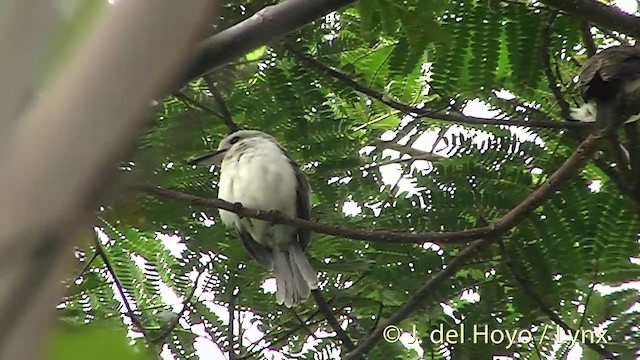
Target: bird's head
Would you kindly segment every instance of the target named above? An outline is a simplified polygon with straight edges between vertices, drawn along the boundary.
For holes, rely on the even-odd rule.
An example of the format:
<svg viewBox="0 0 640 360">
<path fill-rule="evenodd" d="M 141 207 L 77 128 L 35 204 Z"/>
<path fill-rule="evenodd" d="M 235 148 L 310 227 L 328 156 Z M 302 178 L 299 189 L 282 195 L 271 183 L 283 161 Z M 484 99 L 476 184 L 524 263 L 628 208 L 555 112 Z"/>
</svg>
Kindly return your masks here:
<svg viewBox="0 0 640 360">
<path fill-rule="evenodd" d="M 226 153 L 233 150 L 233 149 L 247 144 L 245 140 L 250 139 L 256 139 L 256 138 L 268 140 L 278 144 L 277 140 L 273 137 L 263 132 L 255 130 L 239 130 L 232 133 L 227 136 L 220 142 L 217 150 L 201 156 L 189 161 L 188 164 L 190 165 L 205 166 L 209 167 L 212 165 L 220 166 Z"/>
</svg>

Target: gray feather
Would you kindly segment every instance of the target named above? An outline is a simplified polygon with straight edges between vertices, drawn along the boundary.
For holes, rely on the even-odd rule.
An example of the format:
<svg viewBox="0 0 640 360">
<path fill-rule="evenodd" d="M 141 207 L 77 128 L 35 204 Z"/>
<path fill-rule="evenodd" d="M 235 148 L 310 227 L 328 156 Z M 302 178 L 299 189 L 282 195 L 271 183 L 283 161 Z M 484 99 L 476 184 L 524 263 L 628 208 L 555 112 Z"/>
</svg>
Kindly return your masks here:
<svg viewBox="0 0 640 360">
<path fill-rule="evenodd" d="M 318 283 L 317 273 L 312 267 L 309 262 L 302 250 L 299 247 L 293 246 L 289 250 L 289 255 L 291 263 L 295 265 L 297 271 L 305 281 L 308 288 L 313 289 L 317 289 Z"/>
<path fill-rule="evenodd" d="M 249 233 L 245 231 L 240 229 L 236 229 L 238 235 L 249 254 L 268 270 L 272 271 L 274 267 L 273 262 L 273 255 L 271 249 L 258 243 L 253 239 Z"/>
</svg>

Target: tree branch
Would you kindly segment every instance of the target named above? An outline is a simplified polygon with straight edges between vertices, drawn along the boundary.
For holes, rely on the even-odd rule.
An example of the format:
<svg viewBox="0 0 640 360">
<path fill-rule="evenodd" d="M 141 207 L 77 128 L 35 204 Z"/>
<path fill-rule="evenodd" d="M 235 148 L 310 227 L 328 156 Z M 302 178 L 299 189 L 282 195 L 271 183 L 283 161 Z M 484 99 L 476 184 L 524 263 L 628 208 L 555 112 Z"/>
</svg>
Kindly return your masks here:
<svg viewBox="0 0 640 360">
<path fill-rule="evenodd" d="M 187 308 L 187 306 L 192 300 L 198 287 L 198 283 L 200 279 L 205 273 L 206 264 L 201 270 L 195 280 L 193 286 L 182 302 L 183 307 L 176 315 L 172 320 L 170 324 L 162 331 L 160 335 L 153 340 L 153 343 L 157 344 L 161 344 L 175 329 Z M 203 288 L 206 288 L 211 277 L 207 281 Z"/>
<path fill-rule="evenodd" d="M 638 123 L 636 122 L 625 125 L 625 135 L 629 147 L 630 165 L 633 174 L 631 187 L 634 192 L 638 193 L 640 189 L 640 133 L 638 130 Z"/>
<path fill-rule="evenodd" d="M 591 27 L 589 23 L 585 21 L 580 21 L 580 27 L 581 33 L 585 47 L 587 51 L 587 55 L 590 57 L 596 54 L 597 48 L 593 39 L 590 29 Z"/>
<path fill-rule="evenodd" d="M 49 21 L 63 21 L 61 12 L 47 6 L 49 2 L 17 1 L 4 2 L 0 47 L 3 51 L 1 80 L 12 87 L 3 90 L 0 99 L 0 137 L 3 150 L 0 154 L 0 322 L 0 359 L 32 359 L 42 357 L 42 345 L 53 323 L 54 309 L 59 300 L 70 263 L 67 257 L 81 231 L 87 232 L 98 203 L 107 201 L 117 163 L 133 145 L 145 122 L 150 100 L 162 96 L 183 63 L 206 16 L 216 16 L 212 6 L 216 1 L 207 0 L 179 1 L 161 0 L 155 1 L 123 1 L 106 9 L 88 29 L 88 34 L 74 43 L 74 47 L 46 81 L 40 81 L 44 64 L 58 57 L 46 49 L 52 44 L 46 40 Z M 41 95 L 24 101 L 30 90 Z M 21 51 L 10 51 L 19 43 Z"/>
<path fill-rule="evenodd" d="M 143 325 L 134 312 L 130 304 L 129 303 L 123 287 L 104 250 L 97 236 L 94 239 L 94 243 L 96 247 L 96 252 L 100 257 L 104 263 L 108 271 L 113 278 L 116 287 L 123 301 L 125 307 L 127 311 L 127 314 L 130 318 L 133 324 L 144 336 L 147 341 L 151 341 L 146 330 Z"/>
<path fill-rule="evenodd" d="M 234 122 L 231 114 L 225 102 L 214 81 L 208 76 L 204 77 L 206 83 L 209 90 L 213 96 L 222 114 L 222 118 L 230 133 L 232 133 L 240 129 L 239 128 L 238 125 Z"/>
<path fill-rule="evenodd" d="M 560 89 L 552 69 L 550 58 L 551 57 L 550 50 L 550 44 L 553 31 L 552 28 L 553 23 L 558 15 L 557 11 L 553 11 L 550 15 L 546 25 L 543 29 L 543 41 L 540 48 L 544 69 L 548 84 L 554 96 L 560 107 L 562 119 L 570 119 L 570 107 L 568 103 L 565 99 Z"/>
<path fill-rule="evenodd" d="M 235 316 L 237 295 L 235 289 L 231 289 L 230 298 L 228 306 L 229 317 L 228 336 L 227 334 L 229 343 L 228 346 L 229 360 L 236 360 L 236 355 L 234 347 L 234 318 Z M 233 273 L 230 275 L 233 276 L 235 281 L 235 274 Z M 240 343 L 242 338 L 239 336 Z M 240 326 L 240 320 L 239 323 Z"/>
<path fill-rule="evenodd" d="M 240 57 L 258 47 L 272 42 L 330 13 L 355 2 L 355 0 L 288 0 L 266 7 L 247 19 L 208 38 L 200 43 L 193 55 L 190 63 L 181 77 L 174 86 L 174 90 L 178 90 L 193 80 Z"/>
<path fill-rule="evenodd" d="M 95 250 L 92 256 L 86 263 L 83 268 L 77 275 L 71 283 L 72 284 L 76 282 L 79 278 L 83 276 L 86 271 L 89 270 L 90 267 L 93 262 L 99 255 L 100 254 L 96 251 Z"/>
<path fill-rule="evenodd" d="M 479 252 L 485 249 L 516 224 L 523 217 L 531 213 L 565 184 L 572 176 L 587 160 L 595 150 L 601 138 L 590 136 L 578 146 L 574 152 L 549 178 L 542 186 L 530 194 L 527 198 L 492 225 L 495 230 L 490 236 L 474 242 L 459 252 L 457 256 L 451 259 L 442 270 L 430 279 L 394 314 L 380 325 L 367 337 L 358 342 L 356 348 L 342 359 L 349 360 L 358 359 L 370 351 L 382 337 L 385 329 L 389 326 L 396 324 L 405 319 L 420 306 L 424 299 L 433 293 L 434 289 L 456 273 L 471 258 Z"/>
<path fill-rule="evenodd" d="M 359 83 L 346 74 L 317 60 L 311 56 L 290 45 L 284 44 L 285 48 L 301 61 L 316 69 L 321 71 L 353 88 L 355 90 L 379 101 L 392 108 L 399 110 L 405 114 L 409 114 L 417 118 L 431 118 L 443 121 L 468 124 L 473 125 L 501 125 L 531 127 L 560 129 L 571 128 L 590 128 L 592 124 L 580 122 L 567 122 L 548 120 L 535 120 L 521 121 L 505 119 L 490 119 L 467 116 L 457 113 L 446 113 L 431 109 L 419 108 L 405 104 L 395 100 L 383 93 Z"/>
<path fill-rule="evenodd" d="M 188 96 L 181 91 L 174 93 L 173 96 L 184 103 L 188 106 L 194 108 L 202 110 L 219 118 L 224 120 L 223 115 L 219 113 L 207 106 L 201 102 Z"/>
<path fill-rule="evenodd" d="M 342 342 L 346 349 L 350 351 L 354 349 L 355 345 L 348 335 L 341 327 L 336 318 L 334 313 L 324 298 L 321 291 L 317 289 L 312 290 L 312 295 L 317 304 L 320 311 L 325 317 L 327 321 L 336 333 L 336 335 Z"/>
<path fill-rule="evenodd" d="M 239 203 L 231 203 L 221 199 L 205 198 L 169 189 L 162 188 L 151 184 L 136 183 L 129 185 L 129 189 L 146 193 L 188 202 L 194 205 L 206 206 L 210 208 L 226 210 L 245 217 L 263 220 L 276 224 L 283 224 L 311 230 L 315 232 L 347 238 L 361 240 L 400 243 L 415 243 L 432 242 L 440 245 L 464 242 L 485 237 L 496 230 L 491 226 L 461 231 L 422 233 L 417 233 L 386 231 L 375 231 L 361 230 L 324 224 L 309 220 L 290 217 L 275 211 L 268 211 L 244 207 Z"/>
<path fill-rule="evenodd" d="M 616 7 L 612 6 L 608 6 L 598 1 L 592 0 L 575 0 L 571 1 L 563 0 L 540 0 L 540 2 L 550 7 L 555 8 L 599 27 L 613 30 L 630 35 L 636 38 L 640 37 L 640 18 L 634 15 L 628 14 Z"/>
</svg>

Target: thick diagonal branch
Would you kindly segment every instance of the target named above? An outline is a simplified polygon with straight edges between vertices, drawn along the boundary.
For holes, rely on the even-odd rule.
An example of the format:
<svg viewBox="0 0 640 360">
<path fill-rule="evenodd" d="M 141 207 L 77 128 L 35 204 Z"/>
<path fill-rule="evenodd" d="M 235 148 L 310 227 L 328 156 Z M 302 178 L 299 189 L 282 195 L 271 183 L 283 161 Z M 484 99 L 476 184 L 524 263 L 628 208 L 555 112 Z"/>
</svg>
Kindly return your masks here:
<svg viewBox="0 0 640 360">
<path fill-rule="evenodd" d="M 520 220 L 531 213 L 565 184 L 587 160 L 595 150 L 600 139 L 589 135 L 559 169 L 554 172 L 542 186 L 530 194 L 527 198 L 491 226 L 496 230 L 488 237 L 476 241 L 461 251 L 447 263 L 443 270 L 436 274 L 430 279 L 394 314 L 380 325 L 367 337 L 358 342 L 356 349 L 345 356 L 344 360 L 352 360 L 360 358 L 371 350 L 382 337 L 386 327 L 399 323 L 420 307 L 422 303 L 434 290 L 457 272 L 467 261 L 497 240 L 516 224 Z"/>
<path fill-rule="evenodd" d="M 192 59 L 179 81 L 174 85 L 174 90 L 178 90 L 191 81 L 211 71 L 232 61 L 258 47 L 272 42 L 330 13 L 355 2 L 355 0 L 286 0 L 274 5 L 268 6 L 254 14 L 250 18 L 220 32 L 201 42 L 193 54 Z"/>
</svg>

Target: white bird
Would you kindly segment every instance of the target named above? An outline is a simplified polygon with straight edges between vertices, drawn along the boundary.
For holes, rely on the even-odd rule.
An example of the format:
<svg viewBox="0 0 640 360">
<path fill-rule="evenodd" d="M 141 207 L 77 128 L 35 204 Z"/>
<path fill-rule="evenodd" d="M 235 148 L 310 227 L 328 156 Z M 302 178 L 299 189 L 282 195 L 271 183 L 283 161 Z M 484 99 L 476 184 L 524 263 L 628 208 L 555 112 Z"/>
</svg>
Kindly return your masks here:
<svg viewBox="0 0 640 360">
<path fill-rule="evenodd" d="M 208 166 L 213 164 L 221 166 L 218 198 L 234 203 L 239 202 L 245 207 L 269 211 L 275 210 L 289 216 L 310 220 L 310 187 L 306 177 L 275 138 L 263 132 L 252 130 L 240 130 L 229 135 L 220 142 L 217 151 L 200 157 L 189 163 Z M 220 209 L 220 219 L 228 228 L 234 228 L 250 255 L 275 275 L 277 288 L 276 295 L 277 302 L 288 307 L 295 306 L 308 298 L 312 289 L 316 289 L 318 285 L 317 274 L 308 261 L 304 252 L 310 241 L 310 231 L 280 224 L 274 224 L 260 220 L 240 217 L 234 213 Z"/>
</svg>

